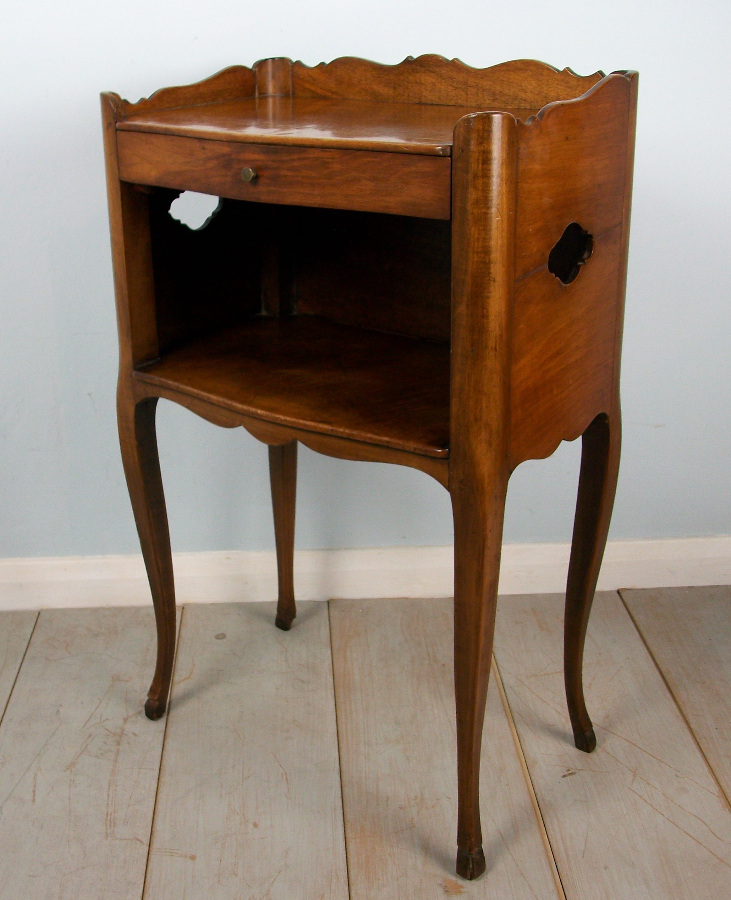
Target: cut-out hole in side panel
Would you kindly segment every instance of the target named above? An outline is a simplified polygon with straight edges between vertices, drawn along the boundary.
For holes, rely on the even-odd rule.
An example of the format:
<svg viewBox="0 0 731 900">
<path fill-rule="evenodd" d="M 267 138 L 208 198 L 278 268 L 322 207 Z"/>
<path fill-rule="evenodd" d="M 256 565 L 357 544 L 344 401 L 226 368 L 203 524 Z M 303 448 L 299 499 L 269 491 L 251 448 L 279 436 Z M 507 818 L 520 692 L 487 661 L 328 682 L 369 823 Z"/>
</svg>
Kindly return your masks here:
<svg viewBox="0 0 731 900">
<path fill-rule="evenodd" d="M 548 270 L 564 284 L 569 284 L 578 276 L 581 267 L 591 256 L 593 249 L 593 236 L 583 229 L 576 221 L 567 226 L 558 242 L 553 247 L 548 258 Z"/>
<path fill-rule="evenodd" d="M 220 208 L 221 204 L 220 198 L 211 195 L 189 191 L 185 191 L 172 202 L 169 212 L 172 218 L 194 231 L 198 231 L 206 227 L 214 217 Z"/>
</svg>

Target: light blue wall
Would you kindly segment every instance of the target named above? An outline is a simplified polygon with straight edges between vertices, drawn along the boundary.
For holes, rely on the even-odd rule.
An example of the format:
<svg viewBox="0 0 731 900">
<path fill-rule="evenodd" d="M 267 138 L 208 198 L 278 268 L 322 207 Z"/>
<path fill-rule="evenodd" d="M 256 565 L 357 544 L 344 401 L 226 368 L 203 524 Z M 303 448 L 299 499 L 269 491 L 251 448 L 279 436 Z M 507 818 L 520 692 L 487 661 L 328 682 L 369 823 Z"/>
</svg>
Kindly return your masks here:
<svg viewBox="0 0 731 900">
<path fill-rule="evenodd" d="M 4 10 L 0 52 L 0 557 L 131 553 L 138 549 L 121 470 L 114 420 L 116 343 L 98 95 L 107 88 L 135 100 L 161 86 L 198 80 L 229 64 L 284 54 L 312 64 L 342 55 L 356 55 L 391 63 L 425 52 L 438 52 L 480 67 L 515 57 L 535 57 L 583 73 L 632 67 L 641 71 L 636 173 L 623 376 L 625 450 L 612 536 L 622 539 L 731 533 L 729 501 L 731 277 L 728 75 L 726 61 L 731 18 L 728 1 L 618 0 L 608 4 L 522 0 L 501 4 L 399 0 L 353 5 L 329 0 L 268 4 L 210 0 L 206 3 L 128 1 L 121 12 L 90 0 L 63 3 L 31 2 Z M 220 430 L 164 403 L 160 413 L 160 440 L 174 547 L 179 550 L 266 548 L 273 546 L 265 448 L 241 431 Z M 447 493 L 426 477 L 413 471 L 324 459 L 304 450 L 301 455 L 297 537 L 300 548 L 448 544 L 452 539 Z M 505 537 L 514 543 L 568 539 L 578 466 L 578 445 L 564 445 L 550 461 L 527 464 L 514 474 Z"/>
</svg>

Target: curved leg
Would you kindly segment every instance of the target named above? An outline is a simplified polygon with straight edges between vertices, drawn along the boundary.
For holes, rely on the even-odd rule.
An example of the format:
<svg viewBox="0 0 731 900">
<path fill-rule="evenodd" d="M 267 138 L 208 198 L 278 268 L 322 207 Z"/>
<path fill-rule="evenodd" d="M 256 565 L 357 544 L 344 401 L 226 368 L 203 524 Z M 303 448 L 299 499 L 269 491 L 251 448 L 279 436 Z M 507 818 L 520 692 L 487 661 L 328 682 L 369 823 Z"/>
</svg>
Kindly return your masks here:
<svg viewBox="0 0 731 900">
<path fill-rule="evenodd" d="M 296 479 L 297 471 L 297 441 L 286 444 L 269 446 L 269 466 L 274 518 L 278 581 L 278 603 L 275 623 L 281 630 L 289 630 L 296 615 L 293 580 L 293 567 L 295 520 Z"/>
<path fill-rule="evenodd" d="M 149 398 L 136 403 L 132 396 L 120 389 L 118 396 L 118 423 L 121 449 L 126 479 L 153 599 L 157 629 L 157 662 L 145 709 L 148 719 L 159 719 L 165 712 L 171 680 L 176 636 L 176 617 L 172 563 L 168 525 L 160 470 L 155 428 L 155 417 L 157 398 Z"/>
<path fill-rule="evenodd" d="M 489 677 L 495 619 L 505 498 L 507 481 L 494 485 L 491 492 L 475 490 L 452 493 L 455 534 L 454 656 L 457 724 L 458 776 L 458 849 L 456 865 L 457 874 L 469 880 L 477 878 L 485 871 L 486 863 L 482 845 L 479 797 L 479 781 L 481 740 Z"/>
<path fill-rule="evenodd" d="M 582 458 L 576 511 L 567 585 L 564 636 L 564 673 L 568 706 L 576 748 L 589 753 L 596 747 L 596 738 L 584 699 L 582 673 L 584 646 L 587 626 L 607 537 L 618 476 L 621 438 L 621 426 L 618 404 L 612 416 L 602 415 L 595 418 L 582 437 Z"/>
</svg>

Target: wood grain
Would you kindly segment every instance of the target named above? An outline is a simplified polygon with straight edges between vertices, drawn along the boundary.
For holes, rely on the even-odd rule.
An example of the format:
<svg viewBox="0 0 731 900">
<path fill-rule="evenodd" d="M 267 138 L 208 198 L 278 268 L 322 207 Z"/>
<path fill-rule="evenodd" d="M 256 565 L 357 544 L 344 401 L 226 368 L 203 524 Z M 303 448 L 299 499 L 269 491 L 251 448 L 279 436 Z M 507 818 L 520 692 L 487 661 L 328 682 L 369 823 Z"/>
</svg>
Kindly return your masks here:
<svg viewBox="0 0 731 900">
<path fill-rule="evenodd" d="M 205 105 L 214 101 L 253 96 L 255 91 L 256 79 L 254 70 L 244 66 L 230 66 L 209 77 L 198 82 L 186 85 L 161 88 L 147 98 L 143 98 L 135 103 L 117 97 L 121 115 L 127 115 L 133 112 L 150 112 L 191 105 Z"/>
<path fill-rule="evenodd" d="M 561 441 L 578 438 L 597 415 L 614 413 L 618 395 L 619 363 L 630 206 L 631 170 L 637 81 L 621 72 L 607 77 L 578 100 L 548 105 L 536 118 L 518 126 L 518 190 L 516 207 L 514 340 L 511 362 L 511 469 L 526 459 L 549 456 Z M 574 221 L 593 236 L 593 252 L 573 282 L 564 284 L 547 270 L 549 255 L 568 225 Z"/>
<path fill-rule="evenodd" d="M 594 236 L 601 235 L 623 221 L 623 214 L 627 141 L 630 122 L 631 80 L 621 74 L 609 76 L 578 100 L 548 105 L 534 120 L 518 124 L 518 186 L 516 217 L 516 278 L 520 278 L 547 264 L 549 252 L 561 236 L 566 226 L 575 221 Z"/>
<path fill-rule="evenodd" d="M 731 682 L 731 586 L 622 590 L 621 595 L 724 791 L 727 799 L 731 798 L 731 755 L 729 748 L 727 728 Z"/>
<path fill-rule="evenodd" d="M 621 438 L 621 422 L 618 401 L 611 415 L 599 415 L 583 433 L 581 464 L 566 590 L 564 625 L 564 676 L 568 708 L 576 747 L 585 752 L 592 752 L 596 745 L 596 737 L 586 705 L 583 689 L 583 657 L 587 626 L 596 590 L 607 538 L 618 478 Z"/>
<path fill-rule="evenodd" d="M 210 104 L 218 100 L 236 100 L 255 96 L 259 99 L 274 97 L 349 99 L 431 105 L 473 105 L 482 110 L 498 108 L 537 109 L 553 101 L 571 99 L 584 93 L 601 79 L 602 72 L 580 77 L 568 68 L 561 70 L 536 60 L 515 60 L 480 69 L 434 54 L 410 57 L 395 65 L 387 65 L 348 56 L 313 66 L 285 58 L 262 59 L 252 67 L 232 66 L 203 81 L 188 85 L 161 89 L 148 98 L 132 103 L 118 98 L 123 115 L 131 117 L 143 113 Z"/>
<path fill-rule="evenodd" d="M 558 896 L 519 760 L 496 686 L 492 687 L 488 698 L 481 783 L 486 826 L 487 877 L 480 881 L 468 883 L 454 877 L 453 837 L 457 813 L 456 740 L 452 670 L 452 602 L 448 600 L 331 601 L 332 637 L 351 894 L 352 900 L 434 900 L 455 894 L 476 898 L 549 898 Z"/>
<path fill-rule="evenodd" d="M 262 897 L 283 900 L 299 897 L 341 900 L 348 898 L 327 609 L 324 604 L 300 604 L 296 625 L 286 634 L 274 628 L 275 604 L 189 606 L 184 610 L 145 892 L 149 900 L 165 897 L 247 898 Z"/>
<path fill-rule="evenodd" d="M 448 456 L 449 402 L 449 349 L 443 345 L 395 335 L 386 335 L 333 323 L 316 316 L 300 316 L 281 319 L 259 318 L 246 325 L 187 345 L 134 374 L 137 380 L 152 385 L 165 386 L 267 421 L 437 457 Z"/>
<path fill-rule="evenodd" d="M 145 681 L 156 657 L 152 609 L 45 610 L 41 613 L 0 730 L 0 897 L 50 897 L 66 900 L 87 897 L 139 900 L 141 896 L 165 724 L 148 722 L 142 711 Z"/>
<path fill-rule="evenodd" d="M 449 158 L 356 150 L 305 148 L 219 141 L 162 134 L 137 133 L 120 131 L 118 135 L 119 170 L 122 181 L 180 189 L 185 189 L 252 202 L 348 209 L 441 219 L 449 219 L 451 166 Z M 259 178 L 252 182 L 241 180 L 243 167 L 255 168 Z"/>
<path fill-rule="evenodd" d="M 270 445 L 268 449 L 270 479 L 275 535 L 278 588 L 278 600 L 275 624 L 284 631 L 289 630 L 296 615 L 296 609 L 293 573 L 295 529 L 297 463 L 297 442 L 293 442 L 280 445 Z"/>
<path fill-rule="evenodd" d="M 544 63 L 533 60 L 514 60 L 482 69 L 471 67 L 456 59 L 449 60 L 434 53 L 414 58 L 410 56 L 397 65 L 384 65 L 365 60 L 346 57 L 312 67 L 296 61 L 292 66 L 292 83 L 294 95 L 376 100 L 383 102 L 398 100 L 414 104 L 474 104 L 485 110 L 509 107 L 540 107 L 555 100 L 564 100 L 579 96 L 600 80 L 602 73 L 581 77 L 567 69 L 561 71 Z"/>
<path fill-rule="evenodd" d="M 599 594 L 595 602 L 586 645 L 585 686 L 597 733 L 598 748 L 589 756 L 573 748 L 564 702 L 561 672 L 562 596 L 507 597 L 498 614 L 495 654 L 568 900 L 713 900 L 728 893 L 731 838 L 731 818 L 724 799 L 617 594 Z"/>
<path fill-rule="evenodd" d="M 485 870 L 480 819 L 479 786 L 482 725 L 487 692 L 497 596 L 505 498 L 508 479 L 510 360 L 513 298 L 516 125 L 514 118 L 501 114 L 478 114 L 462 119 L 455 131 L 453 210 L 452 345 L 450 381 L 450 490 L 454 523 L 454 638 L 454 663 L 457 722 L 459 802 L 457 873 L 472 880 Z"/>
<path fill-rule="evenodd" d="M 472 880 L 484 871 L 479 799 L 481 738 L 495 612 L 505 495 L 509 474 L 523 459 L 550 454 L 561 440 L 587 434 L 569 583 L 567 657 L 568 700 L 587 749 L 590 724 L 581 696 L 581 642 L 609 522 L 619 449 L 619 362 L 637 81 L 634 72 L 582 77 L 533 61 L 519 60 L 482 70 L 436 56 L 423 56 L 391 67 L 346 57 L 313 68 L 284 59 L 262 60 L 251 70 L 230 70 L 196 87 L 171 89 L 136 107 L 105 96 L 105 130 L 121 347 L 120 392 L 129 402 L 165 396 L 227 428 L 239 424 L 274 448 L 295 440 L 331 455 L 410 465 L 430 473 L 450 490 L 455 526 L 455 665 L 459 795 L 457 872 Z M 183 239 L 164 220 L 170 191 L 197 190 L 228 198 L 205 240 Z M 572 223 L 582 245 L 560 244 L 548 273 L 548 256 Z M 394 226 L 384 220 L 393 213 L 404 219 Z M 165 544 L 162 529 L 152 541 Z"/>
<path fill-rule="evenodd" d="M 35 625 L 38 613 L 33 611 L 9 611 L 0 614 L 0 724 L 2 719 L 32 632 Z"/>
<path fill-rule="evenodd" d="M 119 348 L 119 375 L 128 376 L 132 366 L 142 361 L 153 359 L 158 355 L 158 344 L 148 202 L 147 195 L 135 190 L 132 185 L 120 181 L 117 148 L 116 120 L 120 113 L 120 98 L 113 94 L 101 94 L 102 122 L 104 139 L 106 176 Z"/>
<path fill-rule="evenodd" d="M 473 105 L 432 106 L 392 102 L 355 101 L 351 100 L 268 96 L 263 98 L 227 101 L 208 105 L 134 114 L 119 121 L 118 131 L 142 132 L 203 138 L 211 140 L 319 148 L 385 151 L 398 153 L 450 156 L 454 127 L 460 117 L 478 109 Z M 530 111 L 514 109 L 516 116 L 526 118 Z"/>
<path fill-rule="evenodd" d="M 145 707 L 146 716 L 157 720 L 164 714 L 173 672 L 177 629 L 176 607 L 170 538 L 156 436 L 156 416 L 157 398 L 150 398 L 137 403 L 131 395 L 126 379 L 121 375 L 118 386 L 117 411 L 120 446 L 124 472 L 146 569 L 155 613 L 157 636 L 157 660 Z"/>
<path fill-rule="evenodd" d="M 618 307 L 615 288 L 620 270 L 621 227 L 595 238 L 594 253 L 574 283 L 564 285 L 544 267 L 516 284 L 514 315 L 514 351 L 511 362 L 510 435 L 512 467 L 529 458 L 544 458 L 552 454 L 562 440 L 573 440 L 579 437 L 598 414 L 611 410 L 614 385 L 614 356 Z"/>
<path fill-rule="evenodd" d="M 291 75 L 291 61 L 287 58 L 280 57 L 276 58 L 264 59 L 256 63 L 253 68 L 256 79 L 256 99 L 261 99 L 265 97 L 273 97 L 290 96 L 292 92 Z"/>
<path fill-rule="evenodd" d="M 203 400 L 169 388 L 141 383 L 137 385 L 140 396 L 157 396 L 169 399 L 187 408 L 216 425 L 229 428 L 242 426 L 258 440 L 269 445 L 281 445 L 295 440 L 316 452 L 346 460 L 385 463 L 407 466 L 425 472 L 447 488 L 449 475 L 448 458 L 439 458 L 406 451 L 387 448 L 378 445 L 273 423 L 239 413 L 220 405 L 216 401 Z"/>
</svg>

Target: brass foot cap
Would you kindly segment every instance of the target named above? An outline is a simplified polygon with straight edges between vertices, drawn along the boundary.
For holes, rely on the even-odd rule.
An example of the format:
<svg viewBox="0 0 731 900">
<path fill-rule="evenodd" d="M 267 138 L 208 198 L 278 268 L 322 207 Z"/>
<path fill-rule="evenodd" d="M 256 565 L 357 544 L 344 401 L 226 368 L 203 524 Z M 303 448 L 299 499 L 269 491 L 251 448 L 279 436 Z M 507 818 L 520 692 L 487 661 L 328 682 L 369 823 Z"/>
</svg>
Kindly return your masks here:
<svg viewBox="0 0 731 900">
<path fill-rule="evenodd" d="M 456 871 L 459 876 L 467 880 L 474 880 L 480 877 L 486 871 L 486 862 L 483 850 L 480 846 L 476 851 L 470 852 L 458 848 L 456 863 Z"/>
<path fill-rule="evenodd" d="M 148 698 L 145 704 L 144 710 L 147 717 L 152 720 L 160 719 L 165 714 L 166 706 L 165 700 Z"/>
<path fill-rule="evenodd" d="M 595 749 L 597 742 L 593 727 L 584 732 L 574 732 L 575 747 L 583 752 L 590 753 Z"/>
</svg>

